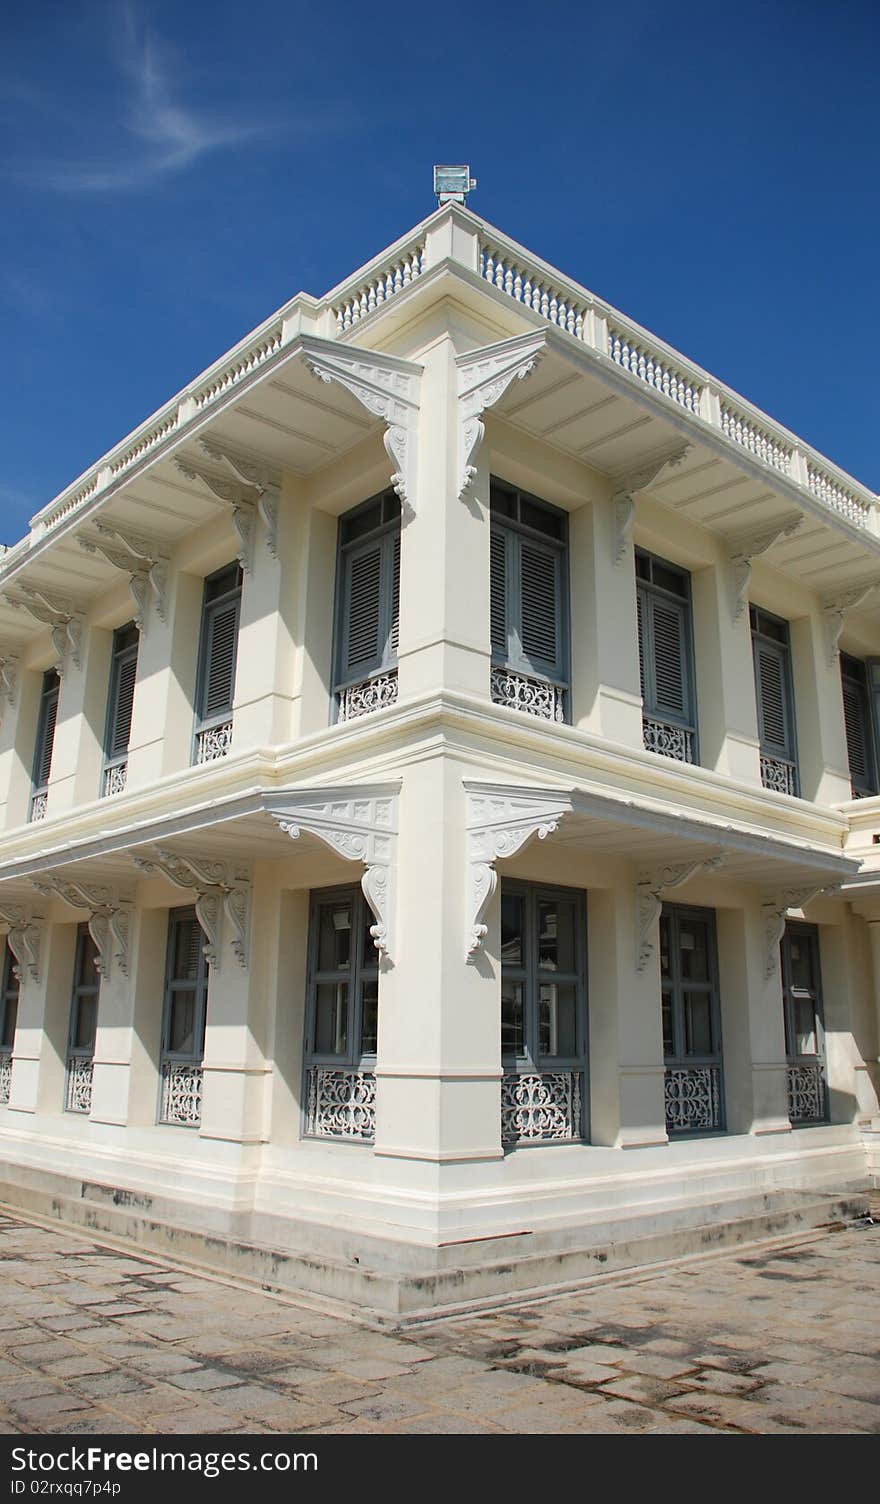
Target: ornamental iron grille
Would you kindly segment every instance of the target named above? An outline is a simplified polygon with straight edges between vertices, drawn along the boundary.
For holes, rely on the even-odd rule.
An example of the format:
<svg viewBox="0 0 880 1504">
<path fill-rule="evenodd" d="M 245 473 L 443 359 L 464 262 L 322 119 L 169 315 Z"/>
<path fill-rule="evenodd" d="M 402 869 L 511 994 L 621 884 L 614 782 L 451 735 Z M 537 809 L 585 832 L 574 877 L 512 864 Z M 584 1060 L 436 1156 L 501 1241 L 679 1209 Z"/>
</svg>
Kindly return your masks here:
<svg viewBox="0 0 880 1504">
<path fill-rule="evenodd" d="M 878 792 L 876 712 L 880 706 L 880 659 L 863 661 L 841 652 L 840 657 L 841 684 L 852 798 L 870 797 Z"/>
<path fill-rule="evenodd" d="M 669 562 L 637 549 L 635 556 L 640 685 L 643 702 L 643 739 L 646 750 L 687 763 L 697 763 L 696 704 L 690 574 Z"/>
<path fill-rule="evenodd" d="M 707 909 L 664 904 L 660 918 L 661 1011 L 665 1067 L 665 1107 L 667 1132 L 672 1136 L 723 1131 L 725 1126 L 718 970 L 714 911 Z"/>
<path fill-rule="evenodd" d="M 828 1112 L 823 1019 L 823 1004 L 817 926 L 788 920 L 780 945 L 786 1051 L 789 1119 L 793 1127 L 828 1122 Z"/>
<path fill-rule="evenodd" d="M 587 1124 L 586 918 L 584 895 L 576 890 L 542 887 L 505 880 L 501 884 L 501 1018 L 503 1066 L 501 1140 L 508 1149 L 519 1145 L 585 1141 Z"/>
<path fill-rule="evenodd" d="M 233 712 L 241 599 L 242 571 L 239 563 L 233 563 L 205 578 L 199 650 L 199 663 L 196 690 L 196 708 L 192 760 L 198 766 L 228 755 L 232 742 Z"/>
<path fill-rule="evenodd" d="M 46 818 L 48 809 L 48 786 L 51 768 L 60 688 L 59 674 L 54 670 L 50 670 L 43 674 L 32 777 L 32 786 L 29 810 L 30 822 L 37 822 Z"/>
<path fill-rule="evenodd" d="M 64 1110 L 85 1114 L 90 1112 L 91 1106 L 93 1063 L 100 985 L 100 975 L 97 968 L 98 950 L 86 924 L 80 924 L 77 929 L 73 984 L 70 1011 Z"/>
<path fill-rule="evenodd" d="M 490 700 L 555 723 L 568 720 L 569 656 L 568 518 L 564 512 L 493 477 L 490 492 L 490 619 L 491 647 Z"/>
<path fill-rule="evenodd" d="M 10 1099 L 13 1059 L 11 1051 L 2 1048 L 0 1052 L 0 1105 L 7 1105 Z"/>
<path fill-rule="evenodd" d="M 307 1012 L 305 1045 L 304 1132 L 307 1136 L 372 1143 L 375 1135 L 375 1065 L 377 1045 L 379 976 L 377 952 L 371 930 L 374 921 L 360 887 L 343 887 L 313 893 L 311 902 Z"/>
<path fill-rule="evenodd" d="M 0 1104 L 7 1104 L 10 1098 L 13 1058 L 19 999 L 19 983 L 15 969 L 15 959 L 7 942 L 4 947 L 2 975 L 2 989 L 0 993 Z"/>
<path fill-rule="evenodd" d="M 796 733 L 791 668 L 789 623 L 752 605 L 750 613 L 760 752 L 760 768 L 763 787 L 773 791 L 793 795 L 799 794 Z"/>
<path fill-rule="evenodd" d="M 209 978 L 208 964 L 205 955 L 206 939 L 193 906 L 170 911 L 161 1048 L 161 1086 L 158 1122 L 189 1127 L 199 1127 L 201 1119 L 202 1076 Z"/>
<path fill-rule="evenodd" d="M 137 627 L 132 622 L 114 631 L 104 746 L 104 766 L 102 784 L 102 796 L 107 797 L 123 792 L 126 786 L 128 753 L 137 669 L 139 638 Z"/>
<path fill-rule="evenodd" d="M 333 700 L 336 721 L 349 721 L 396 703 L 398 693 L 397 666 L 399 611 L 401 527 L 401 502 L 391 489 L 357 506 L 338 521 Z"/>
</svg>

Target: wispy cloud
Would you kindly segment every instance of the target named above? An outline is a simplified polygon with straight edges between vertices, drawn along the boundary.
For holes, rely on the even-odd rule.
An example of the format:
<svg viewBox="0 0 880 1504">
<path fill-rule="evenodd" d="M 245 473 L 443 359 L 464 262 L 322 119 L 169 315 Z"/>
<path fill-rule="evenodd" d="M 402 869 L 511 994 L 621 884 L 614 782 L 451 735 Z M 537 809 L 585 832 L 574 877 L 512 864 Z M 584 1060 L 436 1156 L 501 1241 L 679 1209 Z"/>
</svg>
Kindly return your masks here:
<svg viewBox="0 0 880 1504">
<path fill-rule="evenodd" d="M 132 0 L 113 8 L 117 27 L 112 60 L 120 88 L 121 112 L 118 121 L 105 120 L 101 154 L 33 161 L 17 173 L 33 185 L 62 192 L 98 194 L 144 187 L 191 167 L 208 154 L 226 148 L 235 148 L 266 134 L 272 126 L 262 123 L 257 125 L 217 116 L 184 101 L 184 79 L 171 48 L 153 33 Z"/>
</svg>

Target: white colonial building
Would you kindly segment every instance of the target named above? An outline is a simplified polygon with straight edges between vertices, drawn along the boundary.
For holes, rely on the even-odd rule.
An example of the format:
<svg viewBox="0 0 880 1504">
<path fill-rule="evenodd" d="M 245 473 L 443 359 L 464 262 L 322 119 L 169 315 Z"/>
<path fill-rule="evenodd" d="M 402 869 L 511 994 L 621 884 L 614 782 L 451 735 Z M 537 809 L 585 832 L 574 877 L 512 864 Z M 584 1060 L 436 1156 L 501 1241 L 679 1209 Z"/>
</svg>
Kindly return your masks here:
<svg viewBox="0 0 880 1504">
<path fill-rule="evenodd" d="M 834 1207 L 852 1210 L 878 1173 L 880 969 L 880 521 L 877 497 L 691 362 L 453 200 L 321 299 L 300 293 L 43 509 L 0 561 L 2 1035 L 0 1081 L 3 1201 L 248 1276 L 394 1314 L 580 1279 L 594 1270 L 826 1219 Z"/>
</svg>

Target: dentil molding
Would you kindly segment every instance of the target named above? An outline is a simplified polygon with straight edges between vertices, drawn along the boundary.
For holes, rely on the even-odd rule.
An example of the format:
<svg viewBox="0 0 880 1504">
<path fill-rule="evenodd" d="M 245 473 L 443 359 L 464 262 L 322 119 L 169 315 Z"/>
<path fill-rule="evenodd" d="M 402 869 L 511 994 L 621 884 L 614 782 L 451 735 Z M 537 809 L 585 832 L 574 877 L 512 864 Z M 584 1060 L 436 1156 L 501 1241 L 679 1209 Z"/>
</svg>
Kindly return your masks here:
<svg viewBox="0 0 880 1504">
<path fill-rule="evenodd" d="M 665 865 L 641 876 L 636 885 L 636 971 L 643 971 L 654 955 L 656 942 L 656 927 L 662 908 L 661 893 L 666 890 L 677 888 L 698 873 L 717 869 L 723 862 L 723 854 L 716 854 L 711 856 L 675 864 Z"/>
<path fill-rule="evenodd" d="M 247 969 L 249 961 L 249 926 L 251 902 L 251 884 L 249 874 L 239 868 L 231 869 L 225 863 L 181 855 L 164 848 L 158 847 L 146 854 L 132 853 L 133 860 L 138 869 L 148 875 L 160 873 L 176 886 L 194 891 L 196 916 L 207 940 L 204 951 L 207 962 L 214 971 L 220 971 L 224 936 L 224 923 L 229 926 L 231 948 L 242 969 Z"/>
<path fill-rule="evenodd" d="M 465 781 L 467 813 L 466 957 L 472 957 L 482 946 L 487 930 L 483 915 L 497 887 L 498 879 L 494 864 L 498 859 L 515 855 L 533 836 L 542 840 L 556 831 L 563 816 L 572 810 L 572 797 L 563 791 L 473 784 Z"/>
<path fill-rule="evenodd" d="M 477 473 L 474 461 L 485 434 L 482 413 L 497 403 L 514 380 L 523 380 L 532 372 L 546 349 L 546 333 L 538 332 L 525 334 L 484 346 L 456 357 L 459 388 L 459 445 L 460 451 L 459 498 L 463 497 Z"/>
<path fill-rule="evenodd" d="M 65 877 L 61 874 L 48 872 L 31 879 L 33 887 L 45 898 L 59 897 L 71 907 L 85 910 L 89 913 L 88 928 L 97 950 L 96 969 L 102 978 L 110 978 L 114 958 L 125 978 L 129 976 L 131 925 L 133 900 L 106 887 Z"/>
</svg>

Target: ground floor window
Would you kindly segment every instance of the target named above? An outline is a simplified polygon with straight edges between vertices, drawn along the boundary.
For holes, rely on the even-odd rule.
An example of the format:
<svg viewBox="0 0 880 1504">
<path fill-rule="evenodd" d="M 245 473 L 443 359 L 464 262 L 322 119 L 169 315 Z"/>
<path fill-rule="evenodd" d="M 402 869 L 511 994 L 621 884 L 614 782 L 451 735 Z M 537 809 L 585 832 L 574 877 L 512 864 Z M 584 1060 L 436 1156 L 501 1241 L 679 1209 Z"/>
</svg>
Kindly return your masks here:
<svg viewBox="0 0 880 1504">
<path fill-rule="evenodd" d="M 660 919 L 660 943 L 662 1020 L 665 1067 L 665 1107 L 667 1132 L 672 1136 L 719 1131 L 724 1129 L 724 1104 L 721 1032 L 715 916 L 712 910 L 664 904 Z"/>
<path fill-rule="evenodd" d="M 375 1070 L 378 1022 L 378 955 L 370 930 L 374 920 L 360 888 L 340 888 L 313 893 L 311 905 L 305 1052 L 305 1134 L 317 1137 L 372 1142 L 375 1136 Z"/>
<path fill-rule="evenodd" d="M 794 1127 L 827 1121 L 828 1113 L 824 1052 L 823 1010 L 817 926 L 789 921 L 786 926 L 781 944 L 781 950 L 789 1119 Z"/>
<path fill-rule="evenodd" d="M 506 1145 L 585 1140 L 587 1121 L 586 915 L 584 894 L 572 889 L 542 887 L 506 880 L 501 885 L 501 956 L 502 964 L 501 1037 L 504 1074 L 502 1086 L 502 1140 Z"/>
<path fill-rule="evenodd" d="M 65 1097 L 66 1110 L 87 1115 L 91 1109 L 94 1047 L 96 1033 L 100 978 L 97 968 L 98 951 L 85 923 L 77 928 L 73 985 L 70 1008 Z"/>
<path fill-rule="evenodd" d="M 197 1128 L 201 1120 L 203 1060 L 208 990 L 208 966 L 204 951 L 206 940 L 193 906 L 171 910 L 169 924 L 161 1047 L 159 1122 Z"/>
<path fill-rule="evenodd" d="M 7 942 L 4 949 L 0 987 L 0 1105 L 8 1104 L 10 1098 L 12 1066 L 19 998 L 19 982 L 15 972 L 15 959 Z"/>
</svg>

